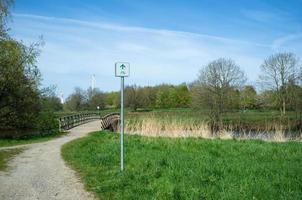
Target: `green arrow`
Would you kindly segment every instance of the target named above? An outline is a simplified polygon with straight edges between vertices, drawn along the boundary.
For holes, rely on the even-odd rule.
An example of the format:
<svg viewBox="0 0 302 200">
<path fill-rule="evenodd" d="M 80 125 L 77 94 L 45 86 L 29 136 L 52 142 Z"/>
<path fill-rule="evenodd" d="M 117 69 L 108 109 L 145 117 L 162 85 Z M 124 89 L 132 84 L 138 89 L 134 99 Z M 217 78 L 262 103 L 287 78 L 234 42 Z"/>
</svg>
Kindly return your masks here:
<svg viewBox="0 0 302 200">
<path fill-rule="evenodd" d="M 123 63 L 120 67 L 120 68 L 124 70 L 126 67 Z"/>
</svg>

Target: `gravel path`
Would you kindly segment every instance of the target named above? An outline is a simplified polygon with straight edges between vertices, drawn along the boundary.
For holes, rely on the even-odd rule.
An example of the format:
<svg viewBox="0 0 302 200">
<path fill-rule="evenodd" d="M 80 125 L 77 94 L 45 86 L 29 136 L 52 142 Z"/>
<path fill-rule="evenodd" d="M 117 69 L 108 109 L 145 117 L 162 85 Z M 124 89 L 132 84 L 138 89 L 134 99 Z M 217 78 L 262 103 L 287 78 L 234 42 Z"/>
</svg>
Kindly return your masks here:
<svg viewBox="0 0 302 200">
<path fill-rule="evenodd" d="M 61 157 L 61 146 L 70 141 L 85 136 L 90 132 L 100 130 L 100 121 L 93 121 L 75 128 L 71 129 L 69 134 L 65 136 L 46 142 L 27 145 L 22 147 L 26 149 L 9 163 L 11 169 L 6 172 L 0 171 L 0 200 L 33 200 L 37 199 L 44 200 L 60 199 L 69 200 L 85 200 L 94 199 L 94 196 L 86 191 L 85 190 L 83 185 L 76 176 L 75 172 L 65 165 L 65 163 Z"/>
</svg>

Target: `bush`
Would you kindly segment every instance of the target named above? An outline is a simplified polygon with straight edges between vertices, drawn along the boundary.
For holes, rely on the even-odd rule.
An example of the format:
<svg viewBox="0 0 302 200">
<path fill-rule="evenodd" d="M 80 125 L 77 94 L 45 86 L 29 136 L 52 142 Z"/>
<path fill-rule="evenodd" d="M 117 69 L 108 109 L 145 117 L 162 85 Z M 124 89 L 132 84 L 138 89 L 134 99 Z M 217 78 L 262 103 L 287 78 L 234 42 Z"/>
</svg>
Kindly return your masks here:
<svg viewBox="0 0 302 200">
<path fill-rule="evenodd" d="M 37 117 L 34 121 L 32 125 L 33 128 L 29 129 L 6 129 L 0 130 L 0 138 L 3 139 L 28 139 L 39 136 L 38 137 L 46 135 L 54 134 L 59 132 L 59 123 L 54 113 L 50 112 L 40 112 Z"/>
<path fill-rule="evenodd" d="M 39 133 L 39 134 L 43 135 L 53 133 L 58 131 L 59 129 L 59 123 L 54 113 L 50 112 L 42 112 L 39 114 L 39 118 L 38 116 L 36 124 L 36 129 Z"/>
</svg>

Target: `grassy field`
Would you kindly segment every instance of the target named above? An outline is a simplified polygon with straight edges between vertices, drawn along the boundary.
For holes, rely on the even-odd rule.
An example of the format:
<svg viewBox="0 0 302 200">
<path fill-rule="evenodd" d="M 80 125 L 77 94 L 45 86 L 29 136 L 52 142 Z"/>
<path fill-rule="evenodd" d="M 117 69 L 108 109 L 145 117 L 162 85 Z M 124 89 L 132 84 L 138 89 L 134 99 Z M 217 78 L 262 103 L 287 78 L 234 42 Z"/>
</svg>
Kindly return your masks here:
<svg viewBox="0 0 302 200">
<path fill-rule="evenodd" d="M 36 136 L 30 137 L 26 139 L 0 139 L 0 147 L 5 147 L 10 146 L 21 145 L 34 143 L 43 142 L 60 137 L 68 133 L 57 133 L 55 134 L 46 135 L 40 136 Z"/>
<path fill-rule="evenodd" d="M 80 173 L 88 189 L 96 193 L 100 199 L 301 199 L 302 193 L 302 146 L 301 142 L 277 143 L 246 140 L 247 141 L 225 140 L 211 140 L 188 138 L 184 139 L 176 138 L 153 138 L 125 135 L 126 165 L 125 171 L 121 173 L 119 169 L 119 135 L 106 132 L 98 132 L 87 137 L 70 142 L 63 146 L 62 155 L 67 162 Z"/>
<path fill-rule="evenodd" d="M 12 158 L 23 151 L 22 150 L 21 148 L 17 148 L 19 149 L 14 149 L 0 150 L 0 171 L 2 171 L 6 170 L 8 166 L 7 167 L 7 162 Z"/>
</svg>

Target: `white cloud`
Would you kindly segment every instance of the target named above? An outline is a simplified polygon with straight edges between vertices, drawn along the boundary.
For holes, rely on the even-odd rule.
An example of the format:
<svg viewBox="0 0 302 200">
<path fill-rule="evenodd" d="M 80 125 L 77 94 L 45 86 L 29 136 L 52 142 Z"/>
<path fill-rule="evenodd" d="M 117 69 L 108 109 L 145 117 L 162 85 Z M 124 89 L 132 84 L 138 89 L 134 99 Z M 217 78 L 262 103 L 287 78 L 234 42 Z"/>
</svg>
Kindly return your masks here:
<svg viewBox="0 0 302 200">
<path fill-rule="evenodd" d="M 289 34 L 285 36 L 281 37 L 278 38 L 274 40 L 272 46 L 272 50 L 277 51 L 282 51 L 287 50 L 289 49 L 288 45 L 291 43 L 294 43 L 300 45 L 301 48 L 302 46 L 302 33 L 296 33 L 294 34 Z"/>
<path fill-rule="evenodd" d="M 79 20 L 22 14 L 14 14 L 13 32 L 16 37 L 27 42 L 35 41 L 39 35 L 43 34 L 46 44 L 39 59 L 39 66 L 42 72 L 44 79 L 44 84 L 57 84 L 65 93 L 70 93 L 75 86 L 79 86 L 84 88 L 90 85 L 89 79 L 91 74 L 96 74 L 98 86 L 103 90 L 117 90 L 119 87 L 118 79 L 114 77 L 113 70 L 114 61 L 129 61 L 131 64 L 132 71 L 131 77 L 127 78 L 127 83 L 142 85 L 165 83 L 174 83 L 189 82 L 195 79 L 200 68 L 211 60 L 221 57 L 227 57 L 234 58 L 237 63 L 248 73 L 248 77 L 253 80 L 257 78 L 258 67 L 261 63 L 262 59 L 270 53 L 271 49 L 271 45 L 253 43 L 248 41 L 238 40 L 216 36 L 186 32 L 126 26 L 102 22 L 91 22 Z"/>
</svg>

